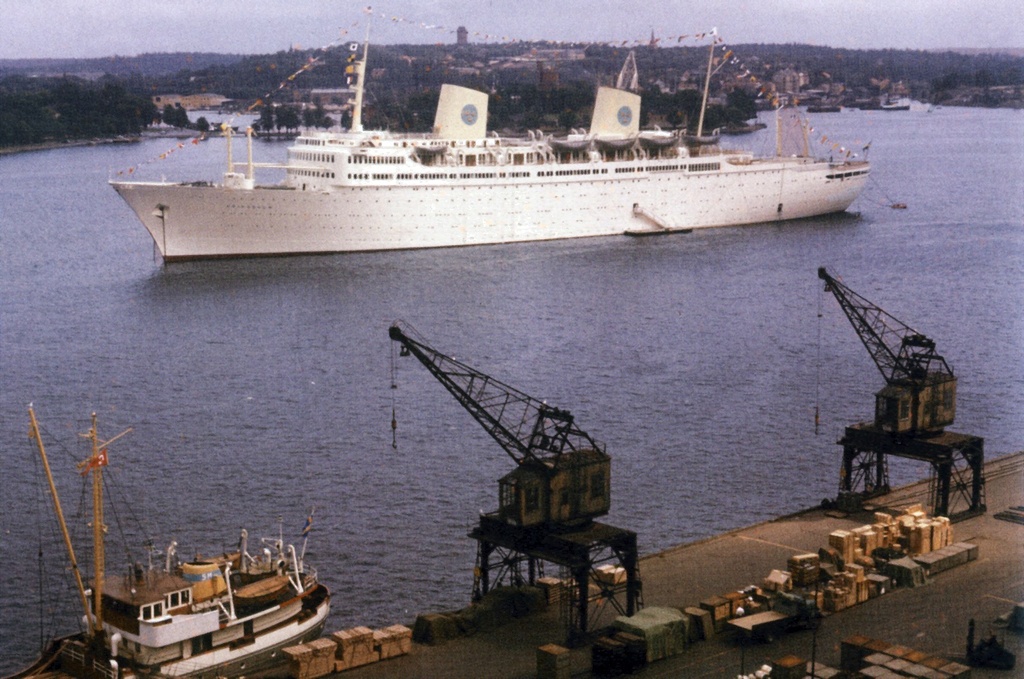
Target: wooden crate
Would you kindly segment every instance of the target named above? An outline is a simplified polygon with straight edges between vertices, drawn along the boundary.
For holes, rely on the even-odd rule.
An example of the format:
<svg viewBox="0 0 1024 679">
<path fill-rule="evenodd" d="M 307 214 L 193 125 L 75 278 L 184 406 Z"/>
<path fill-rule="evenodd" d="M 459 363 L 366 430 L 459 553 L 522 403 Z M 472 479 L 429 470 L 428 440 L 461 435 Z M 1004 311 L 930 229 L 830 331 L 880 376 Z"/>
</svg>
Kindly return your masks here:
<svg viewBox="0 0 1024 679">
<path fill-rule="evenodd" d="M 312 652 L 307 675 L 308 679 L 318 679 L 334 672 L 335 656 L 337 643 L 327 638 L 321 638 L 308 642 L 306 645 Z"/>
<path fill-rule="evenodd" d="M 402 625 L 394 625 L 373 632 L 373 640 L 374 648 L 378 652 L 380 660 L 396 657 L 409 653 L 411 649 L 412 630 Z"/>
<path fill-rule="evenodd" d="M 570 679 L 571 673 L 570 650 L 555 644 L 547 644 L 537 648 L 537 679 Z"/>
<path fill-rule="evenodd" d="M 724 631 L 731 612 L 731 605 L 730 601 L 722 597 L 716 596 L 712 596 L 700 602 L 699 607 L 711 613 L 715 631 L 720 633 Z"/>
<path fill-rule="evenodd" d="M 379 652 L 374 647 L 373 631 L 366 627 L 356 627 L 351 629 L 333 633 L 331 637 L 337 644 L 335 659 L 335 671 L 341 671 L 369 664 L 380 660 Z"/>
</svg>

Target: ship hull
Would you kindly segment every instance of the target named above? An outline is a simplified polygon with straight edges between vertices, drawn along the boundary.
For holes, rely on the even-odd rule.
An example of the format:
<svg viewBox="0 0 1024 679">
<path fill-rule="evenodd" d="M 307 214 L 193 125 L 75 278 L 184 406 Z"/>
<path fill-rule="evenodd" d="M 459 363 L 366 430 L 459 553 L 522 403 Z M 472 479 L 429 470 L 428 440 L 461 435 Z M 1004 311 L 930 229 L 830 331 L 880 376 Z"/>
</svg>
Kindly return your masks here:
<svg viewBox="0 0 1024 679">
<path fill-rule="evenodd" d="M 280 627 L 262 632 L 255 636 L 251 644 L 236 647 L 228 646 L 214 649 L 190 658 L 161 664 L 158 668 L 153 668 L 160 676 L 177 677 L 183 679 L 205 677 L 242 677 L 283 665 L 289 659 L 282 653 L 282 649 L 319 638 L 323 631 L 330 608 L 329 598 L 323 585 L 318 586 L 323 589 L 323 597 L 316 608 L 311 610 L 308 618 L 293 619 Z M 141 671 L 137 674 L 144 677 L 151 672 Z"/>
<path fill-rule="evenodd" d="M 112 182 L 112 186 L 140 218 L 166 262 L 195 259 L 451 247 L 589 237 L 765 223 L 823 215 L 846 210 L 862 190 L 869 172 L 802 158 L 758 160 L 735 165 L 716 155 L 714 171 L 687 170 L 685 164 L 614 164 L 598 174 L 585 164 L 558 166 L 558 173 L 541 170 L 498 181 L 453 174 L 434 181 L 345 184 L 307 190 L 302 185 L 246 188 L 191 184 Z"/>
<path fill-rule="evenodd" d="M 136 665 L 129 659 L 118 658 L 120 677 L 176 677 L 182 679 L 197 679 L 201 677 L 241 677 L 282 667 L 288 660 L 282 649 L 319 638 L 323 632 L 330 607 L 330 597 L 324 585 L 318 585 L 319 590 L 306 596 L 316 596 L 316 605 L 308 607 L 308 614 L 291 619 L 284 623 L 255 635 L 249 643 L 227 645 L 184 658 L 153 665 Z M 5 679 L 26 679 L 43 671 L 59 670 L 63 675 L 83 679 L 117 679 L 106 658 L 94 658 L 90 643 L 79 635 L 55 640 L 32 666 Z"/>
</svg>

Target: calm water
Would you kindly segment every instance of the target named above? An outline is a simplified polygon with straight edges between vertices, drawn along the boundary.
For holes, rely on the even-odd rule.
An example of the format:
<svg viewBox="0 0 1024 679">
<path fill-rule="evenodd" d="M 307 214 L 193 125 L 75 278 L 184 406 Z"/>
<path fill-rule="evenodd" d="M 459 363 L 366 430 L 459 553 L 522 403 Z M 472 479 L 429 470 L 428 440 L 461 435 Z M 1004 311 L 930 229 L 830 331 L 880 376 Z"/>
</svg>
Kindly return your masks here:
<svg viewBox="0 0 1024 679">
<path fill-rule="evenodd" d="M 160 160 L 173 141 L 62 150 L 0 158 L 0 439 L 4 453 L 0 525 L 0 670 L 11 670 L 35 656 L 40 632 L 71 629 L 78 614 L 27 430 L 27 405 L 35 403 L 67 513 L 77 514 L 84 496 L 74 464 L 88 455 L 79 438 L 94 410 L 107 438 L 130 426 L 134 432 L 111 446 L 108 491 L 123 500 L 116 515 L 109 514 L 108 568 L 122 572 L 128 560 L 146 560 L 142 541 L 150 537 L 161 550 L 174 538 L 183 556 L 231 547 L 243 525 L 254 535 L 274 535 L 282 519 L 286 539 L 295 540 L 312 505 L 316 528 L 307 553 L 336 595 L 331 628 L 411 622 L 416 613 L 462 607 L 469 599 L 476 546 L 465 535 L 480 511 L 497 508 L 496 480 L 510 469 L 511 461 L 416 361 L 399 359 L 396 391 L 390 388 L 388 325 L 398 317 L 411 323 L 436 347 L 572 413 L 614 458 L 611 523 L 637 530 L 644 554 L 815 504 L 837 490 L 840 449 L 835 443 L 845 425 L 869 417 L 882 379 L 833 299 L 822 295 L 815 269 L 826 264 L 856 290 L 933 338 L 960 377 L 957 430 L 984 436 L 990 457 L 1024 448 L 1024 112 L 942 109 L 931 112 L 847 112 L 816 117 L 817 132 L 858 147 L 870 141 L 875 177 L 851 217 L 640 239 L 616 238 L 450 250 L 160 265 L 140 224 L 106 183 L 111 174 L 141 164 L 136 177 L 217 178 L 223 162 L 223 139 L 181 149 Z M 895 484 L 926 476 L 927 468 L 893 459 L 890 472 Z M 256 150 L 260 159 L 282 159 L 286 145 L 266 142 Z M 84 521 L 78 519 L 79 560 L 88 563 Z M 733 142 L 771 147 L 764 133 Z M 397 412 L 397 448 L 392 448 L 391 407 Z M 40 570 L 48 593 L 39 613 Z M 821 407 L 821 434 L 814 431 L 815 403 Z"/>
</svg>

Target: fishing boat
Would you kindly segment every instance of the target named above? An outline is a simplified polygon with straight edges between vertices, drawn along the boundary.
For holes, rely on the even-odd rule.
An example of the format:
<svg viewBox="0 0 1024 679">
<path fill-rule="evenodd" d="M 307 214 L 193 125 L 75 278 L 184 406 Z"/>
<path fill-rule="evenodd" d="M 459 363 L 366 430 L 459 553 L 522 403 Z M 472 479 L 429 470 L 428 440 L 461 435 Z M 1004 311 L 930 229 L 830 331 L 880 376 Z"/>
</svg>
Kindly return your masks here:
<svg viewBox="0 0 1024 679">
<path fill-rule="evenodd" d="M 20 679 L 55 672 L 81 679 L 125 679 L 133 677 L 172 677 L 191 678 L 238 677 L 272 669 L 287 661 L 281 649 L 320 637 L 329 611 L 330 593 L 304 559 L 305 541 L 300 555 L 280 537 L 264 540 L 256 555 L 248 553 L 248 533 L 243 528 L 237 548 L 217 556 L 180 561 L 176 543 L 171 542 L 161 565 L 132 563 L 123 576 L 105 573 L 103 470 L 108 464 L 108 446 L 122 435 L 100 442 L 94 414 L 88 436 L 93 454 L 80 465 L 83 475 L 91 475 L 93 506 L 93 578 L 88 584 L 79 568 L 34 412 L 30 409 L 30 433 L 37 443 L 82 606 L 85 631 L 53 641 L 34 665 L 14 676 Z M 307 522 L 303 538 L 308 538 L 311 522 Z"/>
<path fill-rule="evenodd" d="M 845 211 L 862 191 L 871 170 L 867 160 L 813 158 L 806 146 L 796 152 L 783 153 L 779 142 L 774 156 L 761 157 L 745 150 L 724 148 L 717 133 L 702 130 L 712 59 L 709 64 L 699 127 L 693 134 L 639 129 L 641 96 L 625 89 L 599 86 L 589 128 L 556 138 L 534 130 L 521 137 L 503 137 L 487 129 L 488 94 L 446 83 L 441 90 L 432 133 L 415 135 L 363 129 L 361 113 L 369 42 L 353 65 L 356 80 L 351 128 L 344 132 L 306 131 L 296 139 L 282 165 L 255 164 L 250 130 L 246 163 L 233 161 L 231 136 L 227 139 L 227 166 L 221 182 L 111 181 L 111 185 L 143 223 L 164 261 L 216 258 L 448 247 L 630 234 L 676 232 L 701 228 L 777 222 Z M 257 167 L 284 168 L 283 182 L 267 185 L 256 183 Z"/>
</svg>

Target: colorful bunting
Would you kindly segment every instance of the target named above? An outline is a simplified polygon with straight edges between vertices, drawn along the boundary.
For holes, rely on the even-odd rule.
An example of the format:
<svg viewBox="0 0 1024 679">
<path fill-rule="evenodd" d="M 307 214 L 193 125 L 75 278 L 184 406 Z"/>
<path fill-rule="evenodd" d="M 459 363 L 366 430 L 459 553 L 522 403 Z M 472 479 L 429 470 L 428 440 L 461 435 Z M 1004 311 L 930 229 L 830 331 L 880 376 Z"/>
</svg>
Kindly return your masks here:
<svg viewBox="0 0 1024 679">
<path fill-rule="evenodd" d="M 704 32 L 665 37 L 616 41 L 539 41 L 559 46 L 580 45 L 604 45 L 610 47 L 648 46 L 657 47 L 662 41 L 680 44 L 687 40 L 703 42 L 710 36 L 713 45 L 720 45 L 724 53 L 721 58 L 721 66 L 733 65 L 738 67 L 736 77 L 757 86 L 756 98 L 764 99 L 777 108 L 782 106 L 773 86 L 764 83 L 748 68 L 734 50 L 726 46 L 716 27 Z M 321 64 L 324 54 L 331 48 L 347 40 L 350 53 L 345 71 L 349 85 L 355 70 L 353 64 L 357 60 L 359 44 L 347 37 L 350 31 L 360 27 L 362 22 L 356 20 L 348 28 L 341 28 L 339 38 L 315 50 L 301 67 L 281 81 L 276 89 L 255 100 L 245 111 L 250 112 L 266 104 L 273 95 L 288 87 L 298 79 L 300 75 Z M 401 16 L 393 15 L 389 17 L 392 23 L 410 25 L 426 31 L 455 33 L 456 29 L 447 28 L 446 26 L 408 19 Z M 539 42 L 486 33 L 477 31 L 473 33 L 474 37 L 490 42 L 511 43 Z M 175 151 L 185 147 L 180 143 L 176 148 L 159 155 L 157 159 L 162 160 Z M 376 14 L 372 6 L 366 6 L 362 12 L 370 18 Z M 838 149 L 849 157 L 851 152 L 837 143 L 832 145 L 832 150 Z M 130 174 L 146 162 L 118 173 L 117 175 Z M 193 145 L 204 139 L 206 135 L 190 140 Z M 830 139 L 822 134 L 821 143 L 826 145 Z M 870 143 L 862 149 L 866 153 Z M 271 64 L 270 69 L 275 69 L 277 64 Z"/>
</svg>

